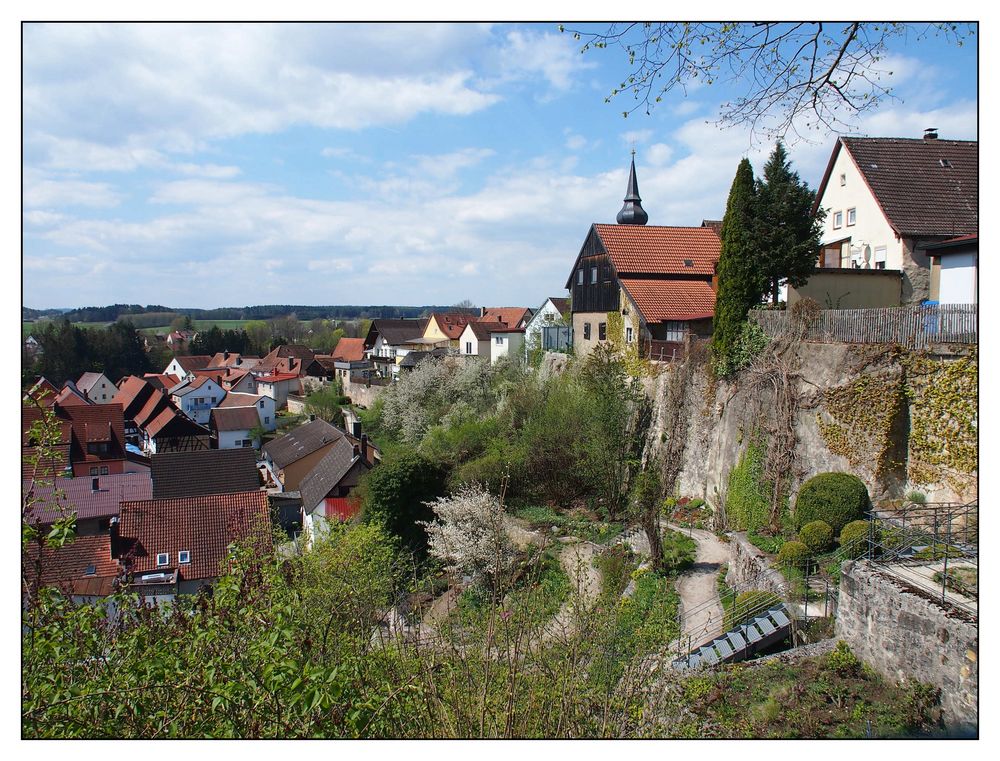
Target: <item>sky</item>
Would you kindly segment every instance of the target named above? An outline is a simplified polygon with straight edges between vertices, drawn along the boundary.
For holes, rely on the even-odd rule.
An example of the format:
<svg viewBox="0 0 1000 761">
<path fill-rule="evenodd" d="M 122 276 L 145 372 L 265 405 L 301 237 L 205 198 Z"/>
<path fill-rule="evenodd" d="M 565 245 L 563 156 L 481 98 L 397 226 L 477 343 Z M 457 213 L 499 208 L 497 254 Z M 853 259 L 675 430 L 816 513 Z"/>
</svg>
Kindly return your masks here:
<svg viewBox="0 0 1000 761">
<path fill-rule="evenodd" d="M 773 145 L 741 128 L 721 129 L 716 123 L 720 104 L 740 94 L 740 83 L 719 82 L 670 94 L 651 112 L 622 117 L 630 95 L 604 100 L 628 72 L 627 59 L 615 49 L 579 52 L 580 44 L 553 23 L 447 24 L 24 24 L 22 30 L 22 303 L 32 309 L 130 303 L 203 308 L 260 304 L 453 304 L 466 299 L 483 306 L 539 306 L 547 296 L 565 296 L 565 281 L 592 222 L 613 222 L 622 205 L 633 148 L 642 200 L 652 225 L 692 225 L 721 217 L 737 163 L 746 155 L 759 172 Z M 849 124 L 856 135 L 919 137 L 933 125 L 944 139 L 977 139 L 978 39 L 959 47 L 936 37 L 919 37 L 917 24 L 905 39 L 894 41 L 880 65 L 897 98 Z M 821 131 L 787 146 L 794 170 L 814 189 L 819 183 L 837 135 Z"/>
</svg>

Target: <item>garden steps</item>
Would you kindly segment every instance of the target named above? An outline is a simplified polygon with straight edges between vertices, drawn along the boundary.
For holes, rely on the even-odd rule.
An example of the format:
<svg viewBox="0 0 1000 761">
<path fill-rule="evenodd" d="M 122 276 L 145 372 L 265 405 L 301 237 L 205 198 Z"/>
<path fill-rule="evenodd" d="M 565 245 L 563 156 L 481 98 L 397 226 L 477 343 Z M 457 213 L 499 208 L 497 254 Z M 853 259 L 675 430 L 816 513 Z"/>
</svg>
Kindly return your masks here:
<svg viewBox="0 0 1000 761">
<path fill-rule="evenodd" d="M 702 666 L 743 660 L 782 640 L 791 632 L 791 622 L 784 603 L 780 603 L 762 612 L 746 623 L 736 627 L 707 643 L 695 648 L 691 652 L 672 661 L 673 668 L 679 671 Z"/>
</svg>

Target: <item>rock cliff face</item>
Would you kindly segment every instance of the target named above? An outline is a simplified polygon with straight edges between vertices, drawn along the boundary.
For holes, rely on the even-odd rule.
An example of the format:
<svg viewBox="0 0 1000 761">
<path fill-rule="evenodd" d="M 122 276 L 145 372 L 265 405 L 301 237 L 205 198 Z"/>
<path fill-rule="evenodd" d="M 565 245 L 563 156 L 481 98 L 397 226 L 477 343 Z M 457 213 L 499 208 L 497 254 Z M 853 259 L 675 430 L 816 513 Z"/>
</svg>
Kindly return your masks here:
<svg viewBox="0 0 1000 761">
<path fill-rule="evenodd" d="M 776 356 L 758 364 L 756 371 L 744 371 L 732 381 L 713 381 L 705 351 L 696 351 L 688 362 L 669 366 L 645 385 L 655 404 L 649 442 L 664 462 L 664 484 L 673 482 L 676 495 L 702 498 L 714 506 L 724 505 L 729 476 L 751 441 L 761 448 L 776 469 L 785 472 L 782 490 L 792 505 L 800 484 L 817 473 L 835 471 L 854 473 L 864 480 L 874 501 L 901 499 L 911 490 L 922 491 L 930 501 L 965 501 L 976 497 L 976 437 L 975 398 L 976 356 L 912 354 L 890 347 L 800 342 L 779 346 Z M 784 463 L 774 461 L 779 449 L 791 453 Z M 940 466 L 930 470 L 917 464 L 930 458 Z M 937 441 L 923 432 L 929 424 L 937 433 Z M 929 405 L 926 389 L 939 390 Z"/>
</svg>

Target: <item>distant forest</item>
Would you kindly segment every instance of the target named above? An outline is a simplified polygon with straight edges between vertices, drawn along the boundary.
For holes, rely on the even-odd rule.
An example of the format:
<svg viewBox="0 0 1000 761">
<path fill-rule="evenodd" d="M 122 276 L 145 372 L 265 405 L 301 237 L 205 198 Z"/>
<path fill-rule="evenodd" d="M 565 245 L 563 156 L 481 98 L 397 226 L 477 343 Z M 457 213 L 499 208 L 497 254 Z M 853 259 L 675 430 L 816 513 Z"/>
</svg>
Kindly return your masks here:
<svg viewBox="0 0 1000 761">
<path fill-rule="evenodd" d="M 327 319 L 337 319 L 414 318 L 423 316 L 435 311 L 449 311 L 454 308 L 447 306 L 334 305 L 326 306 L 286 305 L 268 305 L 206 309 L 172 308 L 161 305 L 116 304 L 103 307 L 85 307 L 66 311 L 57 309 L 38 310 L 22 307 L 22 320 L 33 320 L 43 317 L 60 316 L 72 322 L 112 322 L 125 315 L 143 315 L 149 313 L 171 313 L 189 317 L 193 320 L 263 320 L 295 314 L 300 320 Z"/>
</svg>

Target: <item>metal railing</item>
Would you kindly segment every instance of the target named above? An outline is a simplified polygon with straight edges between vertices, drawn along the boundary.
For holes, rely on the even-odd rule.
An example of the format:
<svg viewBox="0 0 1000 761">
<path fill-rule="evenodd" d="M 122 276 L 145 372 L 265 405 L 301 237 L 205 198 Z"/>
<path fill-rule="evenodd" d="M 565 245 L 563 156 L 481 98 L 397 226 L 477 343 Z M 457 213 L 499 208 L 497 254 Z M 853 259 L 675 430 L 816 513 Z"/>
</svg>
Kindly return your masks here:
<svg viewBox="0 0 1000 761">
<path fill-rule="evenodd" d="M 914 350 L 927 348 L 930 343 L 978 344 L 977 304 L 947 304 L 863 309 L 821 310 L 813 323 L 806 328 L 806 340 L 821 342 L 870 343 L 898 344 Z M 749 316 L 769 337 L 778 338 L 800 329 L 794 325 L 789 311 L 754 309 Z"/>
<path fill-rule="evenodd" d="M 685 357 L 685 346 L 684 342 L 680 342 L 649 339 L 641 339 L 639 345 L 639 352 L 641 358 L 654 361 L 669 362 L 680 360 Z"/>
</svg>

